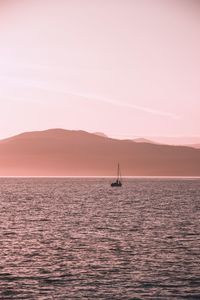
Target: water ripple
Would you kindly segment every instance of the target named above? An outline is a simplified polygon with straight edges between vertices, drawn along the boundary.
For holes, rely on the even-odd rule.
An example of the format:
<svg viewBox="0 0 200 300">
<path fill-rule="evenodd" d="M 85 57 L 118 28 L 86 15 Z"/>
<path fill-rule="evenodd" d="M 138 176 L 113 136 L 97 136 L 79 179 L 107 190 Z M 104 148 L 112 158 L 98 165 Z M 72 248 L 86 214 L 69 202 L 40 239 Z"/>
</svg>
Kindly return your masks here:
<svg viewBox="0 0 200 300">
<path fill-rule="evenodd" d="M 125 180 L 123 187 L 119 189 L 111 189 L 108 179 L 14 179 L 6 179 L 0 178 L 0 299 L 123 299 L 200 299 L 200 180 L 134 179 Z"/>
</svg>

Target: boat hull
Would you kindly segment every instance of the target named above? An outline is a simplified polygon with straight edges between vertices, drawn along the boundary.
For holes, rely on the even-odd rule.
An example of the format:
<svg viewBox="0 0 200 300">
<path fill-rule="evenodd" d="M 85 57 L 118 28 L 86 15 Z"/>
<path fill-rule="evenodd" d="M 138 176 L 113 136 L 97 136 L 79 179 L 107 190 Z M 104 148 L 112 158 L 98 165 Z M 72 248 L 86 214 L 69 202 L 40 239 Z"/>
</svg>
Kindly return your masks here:
<svg viewBox="0 0 200 300">
<path fill-rule="evenodd" d="M 121 187 L 122 185 L 122 183 L 120 182 L 113 182 L 115 183 L 111 183 L 111 187 Z"/>
</svg>

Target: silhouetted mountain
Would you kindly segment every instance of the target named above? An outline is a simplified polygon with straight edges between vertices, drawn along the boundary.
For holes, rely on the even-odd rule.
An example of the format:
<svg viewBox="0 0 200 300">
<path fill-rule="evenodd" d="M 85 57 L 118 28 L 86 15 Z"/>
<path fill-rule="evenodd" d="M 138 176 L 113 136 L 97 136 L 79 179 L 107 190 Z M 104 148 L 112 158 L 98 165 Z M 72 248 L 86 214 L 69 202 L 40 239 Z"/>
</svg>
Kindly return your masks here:
<svg viewBox="0 0 200 300">
<path fill-rule="evenodd" d="M 141 143 L 148 143 L 155 144 L 155 142 L 147 139 L 145 138 L 137 138 L 133 139 L 134 142 Z"/>
<path fill-rule="evenodd" d="M 107 135 L 101 132 L 94 132 L 94 134 L 102 137 L 109 137 Z"/>
<path fill-rule="evenodd" d="M 185 146 L 192 147 L 198 149 L 200 149 L 200 144 L 189 144 Z"/>
<path fill-rule="evenodd" d="M 169 137 L 155 137 L 151 136 L 153 137 L 149 137 L 149 139 L 156 143 L 162 144 L 173 145 L 177 145 L 182 146 L 189 145 L 187 146 L 194 144 L 200 144 L 200 137 L 189 137 L 185 136 Z"/>
<path fill-rule="evenodd" d="M 131 140 L 118 140 L 100 136 L 82 131 L 72 131 L 60 129 L 45 130 L 47 131 L 25 133 L 0 141 L 0 176 L 14 175 L 27 176 L 38 175 L 48 176 L 65 175 L 115 175 L 117 162 L 120 162 L 123 175 L 137 175 L 148 176 L 152 175 L 157 176 L 161 175 L 170 176 L 200 176 L 200 150 L 188 147 L 178 146 L 172 146 L 143 143 L 136 143 Z"/>
</svg>

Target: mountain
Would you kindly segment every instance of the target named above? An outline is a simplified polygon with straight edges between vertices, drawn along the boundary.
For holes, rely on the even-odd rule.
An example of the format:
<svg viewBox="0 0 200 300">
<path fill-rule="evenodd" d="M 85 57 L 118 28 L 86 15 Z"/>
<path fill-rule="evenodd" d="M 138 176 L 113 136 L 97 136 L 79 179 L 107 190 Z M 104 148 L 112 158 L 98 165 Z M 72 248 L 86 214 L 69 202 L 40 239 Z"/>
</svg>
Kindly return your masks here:
<svg viewBox="0 0 200 300">
<path fill-rule="evenodd" d="M 151 140 L 156 143 L 162 144 L 173 145 L 185 146 L 185 145 L 189 146 L 193 144 L 193 145 L 198 144 L 200 144 L 200 137 L 196 136 L 198 137 L 176 136 L 178 137 L 155 137 L 151 136 L 153 137 L 147 137 Z"/>
<path fill-rule="evenodd" d="M 44 131 L 32 132 L 23 133 L 19 135 L 0 141 L 0 176 L 40 176 L 75 175 L 79 176 L 88 175 L 115 175 L 117 162 L 120 162 L 123 175 L 154 176 L 200 176 L 200 150 L 188 147 L 180 146 L 173 146 L 144 143 L 136 143 L 131 140 L 118 140 L 100 136 L 82 131 L 74 131 L 59 129 L 52 129 Z"/>
<path fill-rule="evenodd" d="M 141 143 L 153 143 L 154 145 L 155 142 L 145 138 L 137 138 L 133 139 L 134 142 Z"/>
<path fill-rule="evenodd" d="M 94 132 L 94 134 L 102 137 L 109 137 L 107 135 L 101 132 Z"/>
<path fill-rule="evenodd" d="M 189 144 L 185 146 L 192 147 L 198 149 L 200 149 L 200 144 Z"/>
</svg>

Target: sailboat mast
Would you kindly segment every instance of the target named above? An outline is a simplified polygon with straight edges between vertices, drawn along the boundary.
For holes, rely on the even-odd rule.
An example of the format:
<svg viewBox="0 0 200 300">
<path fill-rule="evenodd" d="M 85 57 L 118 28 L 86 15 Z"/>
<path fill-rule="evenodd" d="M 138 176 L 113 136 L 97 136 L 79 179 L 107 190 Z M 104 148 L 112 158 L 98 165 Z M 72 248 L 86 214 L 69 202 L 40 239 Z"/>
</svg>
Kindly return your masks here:
<svg viewBox="0 0 200 300">
<path fill-rule="evenodd" d="M 117 178 L 115 182 L 111 183 L 111 186 L 114 187 L 121 187 L 122 186 L 121 179 L 121 175 L 120 166 L 118 162 L 117 169 Z"/>
</svg>

